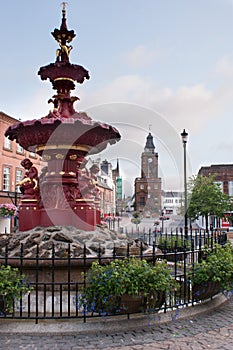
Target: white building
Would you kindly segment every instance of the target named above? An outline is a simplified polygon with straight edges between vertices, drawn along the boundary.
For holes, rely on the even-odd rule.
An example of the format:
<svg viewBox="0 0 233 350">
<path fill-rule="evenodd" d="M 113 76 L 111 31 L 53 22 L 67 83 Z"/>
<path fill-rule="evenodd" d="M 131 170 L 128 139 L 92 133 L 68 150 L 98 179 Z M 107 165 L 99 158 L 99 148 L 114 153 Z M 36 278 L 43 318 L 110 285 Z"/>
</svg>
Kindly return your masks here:
<svg viewBox="0 0 233 350">
<path fill-rule="evenodd" d="M 183 192 L 173 191 L 162 191 L 162 206 L 164 214 L 173 215 L 180 215 L 182 200 Z"/>
</svg>

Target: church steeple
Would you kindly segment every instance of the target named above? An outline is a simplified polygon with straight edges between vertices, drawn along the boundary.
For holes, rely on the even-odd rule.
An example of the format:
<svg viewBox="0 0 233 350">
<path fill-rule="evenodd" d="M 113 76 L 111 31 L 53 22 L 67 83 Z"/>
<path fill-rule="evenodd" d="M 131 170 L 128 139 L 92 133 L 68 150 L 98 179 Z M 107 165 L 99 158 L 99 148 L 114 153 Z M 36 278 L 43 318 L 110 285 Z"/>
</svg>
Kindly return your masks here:
<svg viewBox="0 0 233 350">
<path fill-rule="evenodd" d="M 154 153 L 155 147 L 153 141 L 153 137 L 149 131 L 149 133 L 147 137 L 146 144 L 144 150 L 145 152 L 149 152 Z"/>
</svg>

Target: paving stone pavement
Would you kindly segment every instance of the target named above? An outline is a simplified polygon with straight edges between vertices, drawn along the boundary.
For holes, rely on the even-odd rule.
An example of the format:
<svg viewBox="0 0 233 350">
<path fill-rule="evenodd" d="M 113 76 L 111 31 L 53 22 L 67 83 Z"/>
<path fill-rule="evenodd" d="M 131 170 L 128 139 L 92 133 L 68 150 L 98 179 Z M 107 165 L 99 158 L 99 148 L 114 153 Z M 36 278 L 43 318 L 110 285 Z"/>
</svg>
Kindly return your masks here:
<svg viewBox="0 0 233 350">
<path fill-rule="evenodd" d="M 142 329 L 133 331 L 128 331 L 116 333 L 80 334 L 35 334 L 31 335 L 10 333 L 0 334 L 0 349 L 9 350 L 28 349 L 39 350 L 46 349 L 51 350 L 55 349 L 60 350 L 89 350 L 98 349 L 113 350 L 117 349 L 126 350 L 198 350 L 206 349 L 217 350 L 233 350 L 233 300 L 229 300 L 217 308 L 198 315 L 182 319 L 176 319 L 167 323 L 150 326 L 149 324 Z"/>
</svg>

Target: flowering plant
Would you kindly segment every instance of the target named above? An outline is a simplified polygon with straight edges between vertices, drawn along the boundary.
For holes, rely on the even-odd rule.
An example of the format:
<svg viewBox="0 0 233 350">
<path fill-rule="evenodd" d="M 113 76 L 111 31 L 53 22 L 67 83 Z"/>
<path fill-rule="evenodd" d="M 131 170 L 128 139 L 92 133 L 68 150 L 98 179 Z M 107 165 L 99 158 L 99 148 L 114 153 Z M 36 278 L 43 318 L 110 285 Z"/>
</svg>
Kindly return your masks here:
<svg viewBox="0 0 233 350">
<path fill-rule="evenodd" d="M 14 204 L 6 203 L 5 204 L 1 204 L 0 207 L 0 216 L 3 217 L 13 216 L 16 215 L 17 209 L 17 208 Z"/>
<path fill-rule="evenodd" d="M 130 257 L 123 260 L 116 259 L 108 264 L 102 265 L 98 262 L 93 262 L 91 267 L 88 272 L 83 273 L 86 278 L 86 285 L 79 299 L 79 306 L 80 308 L 84 307 L 84 312 L 87 311 L 98 312 L 103 315 L 107 313 L 114 313 L 121 310 L 120 302 L 124 295 L 137 296 L 141 297 L 142 303 L 145 298 L 145 305 L 141 307 L 149 311 L 155 308 L 158 297 L 158 293 L 165 297 L 170 292 L 174 290 L 177 286 L 175 279 L 172 277 L 171 272 L 165 261 L 161 261 L 152 265 L 145 260 L 139 260 L 134 257 Z"/>
</svg>

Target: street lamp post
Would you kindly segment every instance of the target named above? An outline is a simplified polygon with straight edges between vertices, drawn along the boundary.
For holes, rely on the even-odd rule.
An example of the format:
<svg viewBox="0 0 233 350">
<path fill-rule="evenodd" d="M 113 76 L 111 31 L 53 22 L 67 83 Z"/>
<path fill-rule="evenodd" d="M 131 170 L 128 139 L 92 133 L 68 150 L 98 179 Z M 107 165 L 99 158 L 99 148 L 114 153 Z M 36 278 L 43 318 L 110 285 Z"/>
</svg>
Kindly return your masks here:
<svg viewBox="0 0 233 350">
<path fill-rule="evenodd" d="M 188 133 L 187 133 L 184 128 L 183 131 L 181 134 L 183 144 L 184 154 L 184 230 L 185 238 L 188 238 L 188 224 L 187 207 L 187 182 L 186 165 L 186 146 L 188 137 Z"/>
<path fill-rule="evenodd" d="M 161 214 L 162 224 L 161 232 L 163 235 L 164 231 L 164 211 L 162 210 Z"/>
</svg>

